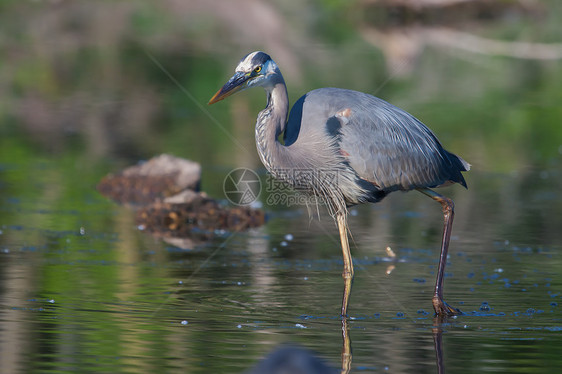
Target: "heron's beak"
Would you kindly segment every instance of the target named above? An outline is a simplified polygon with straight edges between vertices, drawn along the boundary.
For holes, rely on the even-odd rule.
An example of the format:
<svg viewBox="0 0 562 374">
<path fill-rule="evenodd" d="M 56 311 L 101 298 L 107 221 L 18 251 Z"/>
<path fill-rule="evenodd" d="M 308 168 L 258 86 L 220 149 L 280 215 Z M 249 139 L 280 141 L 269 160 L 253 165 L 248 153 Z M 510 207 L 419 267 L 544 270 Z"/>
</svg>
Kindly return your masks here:
<svg viewBox="0 0 562 374">
<path fill-rule="evenodd" d="M 208 103 L 210 105 L 222 100 L 231 95 L 247 87 L 245 84 L 251 77 L 250 75 L 242 72 L 236 72 L 234 76 L 232 76 L 230 80 L 212 97 Z"/>
</svg>

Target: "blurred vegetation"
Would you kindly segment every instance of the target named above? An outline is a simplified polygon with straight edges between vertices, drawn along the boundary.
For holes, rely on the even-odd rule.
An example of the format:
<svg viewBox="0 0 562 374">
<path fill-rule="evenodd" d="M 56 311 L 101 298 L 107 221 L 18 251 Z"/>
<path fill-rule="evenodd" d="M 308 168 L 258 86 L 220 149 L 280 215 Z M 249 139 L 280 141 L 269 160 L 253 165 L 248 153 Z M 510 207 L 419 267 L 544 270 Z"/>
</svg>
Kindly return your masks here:
<svg viewBox="0 0 562 374">
<path fill-rule="evenodd" d="M 394 6 L 393 2 L 345 1 L 321 0 L 289 4 L 279 1 L 268 3 L 242 1 L 234 5 L 226 1 L 98 1 L 5 1 L 1 2 L 0 77 L 0 143 L 3 162 L 12 162 L 24 156 L 73 154 L 91 162 L 107 159 L 133 161 L 166 151 L 213 166 L 260 165 L 253 147 L 253 126 L 256 114 L 264 105 L 263 93 L 253 92 L 207 109 L 206 101 L 229 77 L 239 58 L 251 50 L 264 49 L 276 59 L 286 76 L 292 101 L 310 89 L 325 86 L 338 86 L 374 93 L 414 113 L 435 131 L 449 150 L 461 154 L 482 170 L 511 171 L 532 163 L 545 164 L 560 156 L 562 140 L 561 114 L 562 72 L 560 60 L 538 60 L 474 54 L 417 40 L 416 54 L 397 61 L 392 53 L 410 48 L 396 34 L 408 35 L 414 26 L 419 34 L 445 26 L 508 42 L 559 42 L 559 1 L 536 3 L 512 1 L 484 12 L 478 3 L 455 14 L 448 8 L 426 11 Z M 365 37 L 366 31 L 377 30 L 381 43 L 378 47 Z M 238 140 L 238 146 L 225 132 Z"/>
</svg>

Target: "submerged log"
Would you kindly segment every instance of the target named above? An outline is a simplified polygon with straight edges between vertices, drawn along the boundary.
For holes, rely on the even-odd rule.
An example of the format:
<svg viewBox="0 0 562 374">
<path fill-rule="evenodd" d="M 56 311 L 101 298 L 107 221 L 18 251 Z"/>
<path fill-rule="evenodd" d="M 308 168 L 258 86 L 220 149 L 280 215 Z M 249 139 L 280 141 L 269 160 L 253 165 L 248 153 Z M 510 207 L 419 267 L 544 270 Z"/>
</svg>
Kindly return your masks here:
<svg viewBox="0 0 562 374">
<path fill-rule="evenodd" d="M 224 207 L 202 192 L 187 191 L 179 195 L 141 208 L 137 210 L 136 221 L 142 228 L 150 232 L 166 233 L 178 237 L 187 235 L 195 230 L 201 230 L 211 234 L 218 230 L 237 231 L 245 230 L 249 228 L 261 226 L 265 220 L 265 216 L 262 211 L 244 207 Z"/>
<path fill-rule="evenodd" d="M 133 207 L 136 211 L 136 221 L 139 227 L 167 241 L 172 238 L 191 238 L 195 235 L 199 241 L 212 238 L 217 230 L 238 231 L 260 226 L 265 222 L 265 215 L 262 211 L 243 206 L 233 207 L 225 207 L 199 190 L 201 170 L 199 163 L 164 154 L 143 163 L 127 168 L 116 174 L 111 174 L 103 178 L 97 186 L 98 191 L 103 195 L 119 203 Z"/>
</svg>

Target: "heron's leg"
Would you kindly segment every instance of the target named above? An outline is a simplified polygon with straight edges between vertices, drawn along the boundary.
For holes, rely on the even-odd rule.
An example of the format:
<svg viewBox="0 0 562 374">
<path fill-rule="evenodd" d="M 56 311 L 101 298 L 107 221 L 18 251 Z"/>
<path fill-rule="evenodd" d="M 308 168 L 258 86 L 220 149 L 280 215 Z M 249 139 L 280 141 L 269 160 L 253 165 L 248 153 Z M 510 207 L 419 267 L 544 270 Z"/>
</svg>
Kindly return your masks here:
<svg viewBox="0 0 562 374">
<path fill-rule="evenodd" d="M 443 301 L 443 283 L 447 259 L 447 255 L 451 232 L 454 214 L 454 204 L 452 200 L 444 196 L 439 194 L 429 188 L 418 189 L 418 190 L 441 204 L 443 209 L 444 219 L 444 224 L 442 242 L 437 275 L 432 303 L 436 314 L 440 316 L 455 315 L 462 314 L 462 311 L 449 305 Z"/>
<path fill-rule="evenodd" d="M 348 241 L 347 232 L 347 217 L 345 212 L 343 213 L 337 213 L 337 221 L 341 243 L 342 248 L 343 256 L 344 267 L 342 275 L 344 279 L 344 292 L 343 296 L 341 313 L 343 318 L 347 318 L 347 308 L 351 291 L 354 274 L 351 254 Z"/>
</svg>

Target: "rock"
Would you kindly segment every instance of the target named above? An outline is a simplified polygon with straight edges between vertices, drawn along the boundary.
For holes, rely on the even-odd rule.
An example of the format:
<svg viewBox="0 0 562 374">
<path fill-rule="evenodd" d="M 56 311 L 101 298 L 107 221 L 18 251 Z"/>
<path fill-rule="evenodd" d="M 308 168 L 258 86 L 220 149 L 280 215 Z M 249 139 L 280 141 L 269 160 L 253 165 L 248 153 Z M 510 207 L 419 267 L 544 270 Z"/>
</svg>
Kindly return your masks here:
<svg viewBox="0 0 562 374">
<path fill-rule="evenodd" d="M 164 154 L 127 168 L 116 174 L 110 174 L 102 179 L 96 188 L 103 195 L 119 203 L 136 205 L 141 204 L 147 204 L 159 201 L 187 190 L 198 191 L 200 182 L 201 168 L 198 163 Z"/>
<path fill-rule="evenodd" d="M 103 195 L 119 203 L 131 206 L 136 209 L 136 223 L 146 231 L 167 241 L 184 238 L 190 239 L 188 243 L 206 241 L 213 236 L 216 230 L 238 231 L 262 225 L 265 221 L 265 215 L 262 211 L 243 206 L 225 207 L 199 190 L 201 170 L 199 163 L 164 154 L 148 161 L 129 167 L 118 173 L 105 176 L 97 186 L 98 191 Z"/>
</svg>

